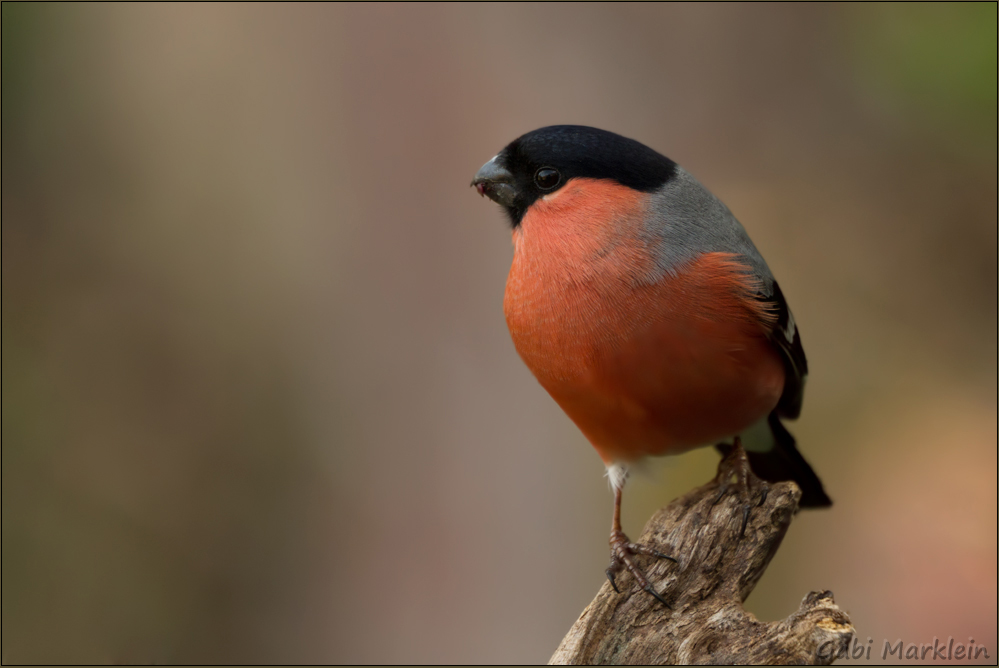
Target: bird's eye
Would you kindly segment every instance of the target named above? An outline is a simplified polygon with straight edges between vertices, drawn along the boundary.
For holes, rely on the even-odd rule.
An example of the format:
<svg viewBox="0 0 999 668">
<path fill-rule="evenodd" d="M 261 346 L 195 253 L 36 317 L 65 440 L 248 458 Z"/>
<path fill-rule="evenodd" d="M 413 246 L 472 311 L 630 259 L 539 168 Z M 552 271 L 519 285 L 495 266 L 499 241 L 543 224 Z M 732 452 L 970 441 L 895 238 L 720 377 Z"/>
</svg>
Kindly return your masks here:
<svg viewBox="0 0 999 668">
<path fill-rule="evenodd" d="M 542 167 L 535 173 L 535 184 L 542 190 L 550 190 L 559 185 L 561 178 L 560 173 L 556 169 L 548 167 Z"/>
</svg>

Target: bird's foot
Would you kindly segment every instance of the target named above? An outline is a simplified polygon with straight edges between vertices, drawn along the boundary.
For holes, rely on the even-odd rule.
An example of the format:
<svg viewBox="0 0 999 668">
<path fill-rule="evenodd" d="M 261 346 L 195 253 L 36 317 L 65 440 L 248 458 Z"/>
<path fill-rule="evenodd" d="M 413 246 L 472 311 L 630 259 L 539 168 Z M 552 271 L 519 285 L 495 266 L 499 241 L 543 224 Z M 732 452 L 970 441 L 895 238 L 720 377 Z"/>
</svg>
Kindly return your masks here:
<svg viewBox="0 0 999 668">
<path fill-rule="evenodd" d="M 740 533 L 740 538 L 744 536 L 751 508 L 762 505 L 765 501 L 769 492 L 769 486 L 767 482 L 757 477 L 751 470 L 745 450 L 742 446 L 740 437 L 736 437 L 732 448 L 728 453 L 719 463 L 715 482 L 720 490 L 712 505 L 716 504 L 728 493 L 733 492 L 739 496 L 741 500 L 742 523 Z M 759 489 L 760 499 L 753 504 L 753 488 Z"/>
<path fill-rule="evenodd" d="M 605 572 L 610 583 L 615 592 L 620 593 L 615 580 L 616 574 L 625 569 L 632 575 L 641 588 L 659 601 L 668 608 L 672 609 L 663 596 L 659 594 L 649 582 L 642 569 L 637 566 L 633 557 L 640 554 L 668 560 L 679 563 L 675 558 L 671 557 L 645 545 L 630 542 L 627 536 L 621 530 L 613 530 L 610 537 L 611 561 Z"/>
</svg>

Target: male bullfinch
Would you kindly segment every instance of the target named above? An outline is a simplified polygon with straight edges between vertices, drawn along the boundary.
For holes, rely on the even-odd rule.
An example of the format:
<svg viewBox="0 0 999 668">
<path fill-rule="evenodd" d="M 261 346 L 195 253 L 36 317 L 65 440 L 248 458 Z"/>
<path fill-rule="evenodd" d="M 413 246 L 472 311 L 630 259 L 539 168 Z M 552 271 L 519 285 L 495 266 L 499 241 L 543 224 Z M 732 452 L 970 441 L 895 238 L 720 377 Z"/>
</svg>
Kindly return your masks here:
<svg viewBox="0 0 999 668">
<path fill-rule="evenodd" d="M 670 558 L 650 548 L 629 542 L 620 525 L 621 494 L 630 465 L 648 456 L 674 454 L 711 443 L 726 453 L 745 440 L 749 465 L 757 476 L 768 481 L 794 480 L 802 489 L 801 507 L 831 506 L 818 478 L 797 450 L 781 419 L 799 417 L 807 365 L 798 329 L 773 274 L 743 228 L 726 206 L 676 163 L 636 141 L 596 128 L 563 125 L 540 128 L 513 141 L 479 170 L 471 185 L 504 208 L 513 229 L 514 255 L 504 297 L 505 317 L 516 349 L 535 377 L 590 441 L 605 464 L 615 494 L 609 579 L 624 566 L 644 589 L 666 604 L 632 560 L 635 553 Z"/>
</svg>

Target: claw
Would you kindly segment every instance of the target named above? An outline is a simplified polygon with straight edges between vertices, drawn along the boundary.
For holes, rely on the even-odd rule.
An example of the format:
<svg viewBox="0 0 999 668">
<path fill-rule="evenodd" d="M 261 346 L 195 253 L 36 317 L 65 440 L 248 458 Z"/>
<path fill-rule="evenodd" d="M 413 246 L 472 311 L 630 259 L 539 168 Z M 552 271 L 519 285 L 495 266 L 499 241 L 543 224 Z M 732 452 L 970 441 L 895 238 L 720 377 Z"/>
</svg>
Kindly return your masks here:
<svg viewBox="0 0 999 668">
<path fill-rule="evenodd" d="M 769 489 L 769 485 L 764 483 L 762 486 L 761 497 L 759 503 L 756 505 L 759 507 L 763 505 L 766 501 L 768 497 Z"/>
<path fill-rule="evenodd" d="M 646 584 L 646 586 L 642 588 L 660 602 L 668 609 L 672 610 L 672 608 L 669 604 L 650 584 Z"/>
<path fill-rule="evenodd" d="M 613 567 L 609 567 L 604 571 L 614 591 L 619 594 L 620 592 L 616 584 L 614 574 Z"/>
<path fill-rule="evenodd" d="M 642 544 L 628 543 L 627 546 L 627 551 L 634 553 L 655 557 L 661 559 L 666 559 L 678 564 L 678 560 L 659 551 Z"/>
<path fill-rule="evenodd" d="M 652 550 L 650 555 L 660 559 L 666 559 L 675 563 L 679 565 L 679 561 L 675 558 L 657 551 L 656 550 Z"/>
</svg>

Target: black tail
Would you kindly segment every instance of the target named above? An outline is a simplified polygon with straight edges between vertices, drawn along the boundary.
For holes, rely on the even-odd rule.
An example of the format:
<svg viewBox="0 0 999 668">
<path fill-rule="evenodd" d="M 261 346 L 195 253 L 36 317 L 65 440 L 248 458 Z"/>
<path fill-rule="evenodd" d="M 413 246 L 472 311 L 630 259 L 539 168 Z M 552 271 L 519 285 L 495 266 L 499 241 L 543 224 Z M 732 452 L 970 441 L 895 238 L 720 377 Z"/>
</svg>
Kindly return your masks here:
<svg viewBox="0 0 999 668">
<path fill-rule="evenodd" d="M 767 451 L 746 450 L 750 467 L 759 478 L 771 482 L 794 480 L 802 490 L 802 496 L 798 507 L 827 507 L 832 505 L 832 501 L 826 494 L 820 480 L 807 462 L 798 451 L 794 437 L 786 430 L 775 411 L 770 413 L 767 422 L 774 438 L 774 445 Z M 732 444 L 718 443 L 715 448 L 725 456 L 732 449 Z"/>
</svg>

